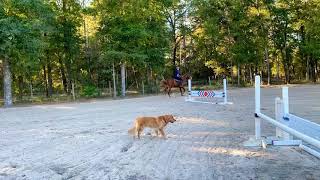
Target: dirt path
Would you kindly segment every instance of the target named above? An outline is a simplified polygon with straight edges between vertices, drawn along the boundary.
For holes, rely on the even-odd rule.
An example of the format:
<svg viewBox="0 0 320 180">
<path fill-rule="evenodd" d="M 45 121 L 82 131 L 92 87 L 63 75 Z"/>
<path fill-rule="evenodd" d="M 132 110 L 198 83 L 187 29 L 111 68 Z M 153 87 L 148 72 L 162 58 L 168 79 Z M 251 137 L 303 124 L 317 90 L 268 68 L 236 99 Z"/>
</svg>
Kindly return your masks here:
<svg viewBox="0 0 320 180">
<path fill-rule="evenodd" d="M 100 101 L 87 103 L 38 106 L 20 108 L 0 109 L 0 179 L 113 179 L 128 179 L 132 180 L 151 179 L 254 179 L 320 179 L 320 160 L 296 148 L 290 147 L 270 147 L 265 150 L 258 148 L 246 148 L 241 144 L 254 134 L 253 114 L 254 104 L 253 89 L 236 89 L 230 91 L 230 101 L 234 101 L 234 105 L 225 106 L 190 103 L 186 103 L 182 97 L 170 98 L 162 96 L 112 101 Z M 178 122 L 169 125 L 167 129 L 168 139 L 164 140 L 147 135 L 140 140 L 133 140 L 127 133 L 127 129 L 131 127 L 133 119 L 140 115 L 158 115 L 172 113 L 177 116 Z M 320 86 L 302 86 L 289 88 L 290 100 L 290 111 L 320 124 Z M 280 95 L 280 89 L 269 88 L 271 89 L 262 89 L 262 108 L 265 113 L 273 115 L 274 98 Z M 264 135 L 274 133 L 274 128 L 267 124 L 263 124 Z M 304 91 L 309 93 L 301 95 Z"/>
</svg>

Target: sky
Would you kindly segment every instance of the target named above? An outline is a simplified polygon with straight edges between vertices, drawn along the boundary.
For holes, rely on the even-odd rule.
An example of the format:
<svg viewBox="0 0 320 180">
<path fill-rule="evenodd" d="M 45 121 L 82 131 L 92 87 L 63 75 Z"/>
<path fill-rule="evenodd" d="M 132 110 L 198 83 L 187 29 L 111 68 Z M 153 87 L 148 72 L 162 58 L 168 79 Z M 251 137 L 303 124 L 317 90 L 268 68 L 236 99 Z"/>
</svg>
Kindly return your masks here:
<svg viewBox="0 0 320 180">
<path fill-rule="evenodd" d="M 89 4 L 94 0 L 82 0 L 80 1 L 84 1 L 85 5 L 87 6 L 91 5 Z"/>
</svg>

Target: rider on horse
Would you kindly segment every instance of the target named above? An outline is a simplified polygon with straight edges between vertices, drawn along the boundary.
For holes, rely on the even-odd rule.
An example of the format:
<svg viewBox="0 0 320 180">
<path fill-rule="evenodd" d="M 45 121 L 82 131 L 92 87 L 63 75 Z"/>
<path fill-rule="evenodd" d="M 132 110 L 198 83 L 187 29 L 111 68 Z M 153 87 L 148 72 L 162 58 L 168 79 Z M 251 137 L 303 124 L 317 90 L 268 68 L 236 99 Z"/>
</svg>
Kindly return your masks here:
<svg viewBox="0 0 320 180">
<path fill-rule="evenodd" d="M 182 96 L 185 91 L 185 87 L 184 89 L 183 85 L 187 80 L 191 78 L 192 77 L 186 74 L 181 76 L 180 71 L 179 67 L 176 67 L 174 71 L 173 78 L 170 79 L 166 79 L 162 80 L 160 86 L 163 87 L 164 87 L 164 91 L 168 93 L 168 94 L 170 98 L 171 89 L 176 87 L 180 89 L 180 92 Z"/>
<path fill-rule="evenodd" d="M 181 85 L 182 84 L 182 80 L 180 72 L 180 68 L 177 66 L 175 69 L 174 74 L 174 78 L 173 76 L 174 80 L 178 83 L 177 84 Z"/>
</svg>

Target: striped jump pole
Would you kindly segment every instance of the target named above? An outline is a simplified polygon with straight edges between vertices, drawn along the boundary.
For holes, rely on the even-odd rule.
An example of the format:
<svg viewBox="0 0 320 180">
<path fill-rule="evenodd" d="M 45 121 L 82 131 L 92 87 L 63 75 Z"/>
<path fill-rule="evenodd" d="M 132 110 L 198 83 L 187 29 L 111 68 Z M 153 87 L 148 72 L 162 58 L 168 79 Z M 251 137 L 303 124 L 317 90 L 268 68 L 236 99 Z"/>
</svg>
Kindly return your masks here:
<svg viewBox="0 0 320 180">
<path fill-rule="evenodd" d="M 232 104 L 232 102 L 228 102 L 227 99 L 227 80 L 225 79 L 223 79 L 223 92 L 219 92 L 210 90 L 192 90 L 192 82 L 190 78 L 188 81 L 188 97 L 186 100 L 186 101 L 193 102 L 203 103 L 210 104 Z M 215 103 L 206 101 L 195 100 L 195 98 L 223 98 L 223 102 L 219 102 Z"/>
</svg>

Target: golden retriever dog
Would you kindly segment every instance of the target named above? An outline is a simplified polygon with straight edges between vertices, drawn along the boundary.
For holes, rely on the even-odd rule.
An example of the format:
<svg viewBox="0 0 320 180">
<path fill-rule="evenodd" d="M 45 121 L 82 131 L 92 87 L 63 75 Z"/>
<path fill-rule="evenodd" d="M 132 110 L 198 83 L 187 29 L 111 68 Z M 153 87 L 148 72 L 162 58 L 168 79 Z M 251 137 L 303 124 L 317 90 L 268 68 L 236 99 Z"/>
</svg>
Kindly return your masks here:
<svg viewBox="0 0 320 180">
<path fill-rule="evenodd" d="M 134 123 L 134 127 L 128 130 L 128 133 L 133 135 L 135 139 L 136 135 L 140 140 L 140 135 L 144 128 L 150 128 L 154 129 L 155 132 L 158 137 L 159 133 L 161 134 L 164 139 L 166 139 L 166 134 L 165 136 L 164 129 L 165 127 L 169 122 L 172 123 L 176 121 L 176 119 L 174 119 L 173 115 L 161 115 L 163 116 L 153 117 L 138 117 L 136 118 Z"/>
</svg>

